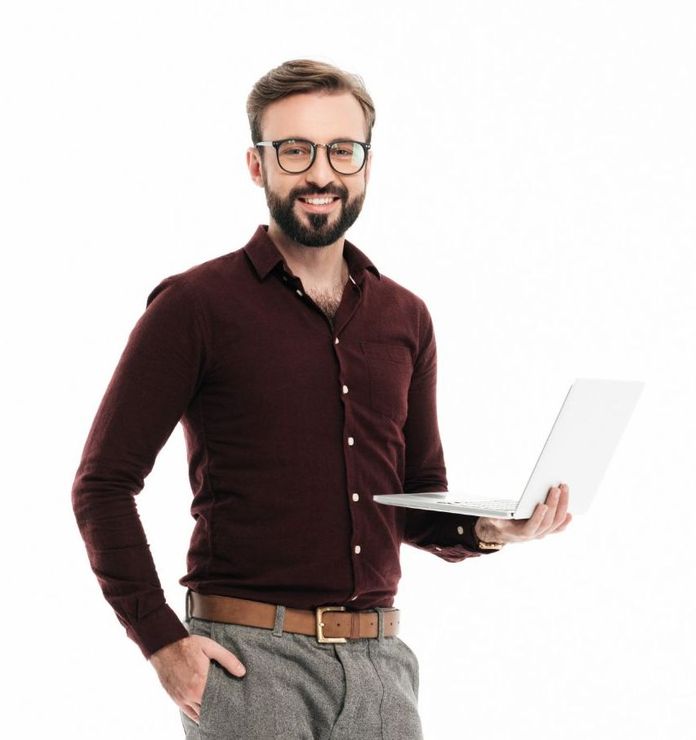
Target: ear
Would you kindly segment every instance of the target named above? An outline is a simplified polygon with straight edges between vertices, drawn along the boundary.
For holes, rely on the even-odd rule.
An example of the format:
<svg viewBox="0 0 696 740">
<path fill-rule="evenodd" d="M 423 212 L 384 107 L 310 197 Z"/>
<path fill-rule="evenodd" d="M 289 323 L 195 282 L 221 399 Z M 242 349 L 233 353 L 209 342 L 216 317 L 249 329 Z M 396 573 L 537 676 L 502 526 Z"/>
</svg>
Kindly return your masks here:
<svg viewBox="0 0 696 740">
<path fill-rule="evenodd" d="M 262 168 L 261 156 L 257 148 L 251 146 L 246 153 L 246 160 L 252 181 L 259 187 L 263 187 Z"/>
</svg>

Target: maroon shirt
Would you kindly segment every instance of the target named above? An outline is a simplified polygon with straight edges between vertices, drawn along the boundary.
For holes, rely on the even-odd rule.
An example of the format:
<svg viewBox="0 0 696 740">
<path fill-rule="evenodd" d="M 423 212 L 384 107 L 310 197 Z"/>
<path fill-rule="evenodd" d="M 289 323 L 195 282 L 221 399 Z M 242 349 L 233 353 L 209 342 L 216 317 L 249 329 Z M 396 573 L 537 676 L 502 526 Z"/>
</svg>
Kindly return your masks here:
<svg viewBox="0 0 696 740">
<path fill-rule="evenodd" d="M 91 427 L 72 489 L 73 508 L 95 574 L 118 619 L 146 656 L 189 633 L 166 603 L 134 501 L 160 450 L 181 419 L 187 445 L 194 525 L 183 584 L 199 593 L 229 595 L 310 610 L 320 605 L 343 605 L 353 610 L 392 605 L 400 577 L 399 546 L 403 541 L 452 562 L 480 554 L 472 531 L 477 517 L 399 508 L 374 503 L 373 494 L 446 490 L 447 480 L 436 416 L 436 348 L 431 319 L 423 300 L 385 276 L 348 240 L 343 252 L 351 274 L 332 322 L 306 293 L 261 225 L 245 247 L 164 279 L 148 297 L 146 309 L 134 327 Z"/>
</svg>

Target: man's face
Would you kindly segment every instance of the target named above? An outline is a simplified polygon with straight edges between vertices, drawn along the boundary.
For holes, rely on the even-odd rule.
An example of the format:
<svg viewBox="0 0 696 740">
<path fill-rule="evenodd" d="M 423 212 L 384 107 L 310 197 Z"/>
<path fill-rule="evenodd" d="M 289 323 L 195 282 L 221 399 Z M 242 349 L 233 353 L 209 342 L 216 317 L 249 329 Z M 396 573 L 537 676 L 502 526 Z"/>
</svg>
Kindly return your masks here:
<svg viewBox="0 0 696 740">
<path fill-rule="evenodd" d="M 370 157 L 359 173 L 348 175 L 338 174 L 330 167 L 324 146 L 317 149 L 315 160 L 309 170 L 299 174 L 286 173 L 278 164 L 275 150 L 271 147 L 249 148 L 247 159 L 252 179 L 264 188 L 272 222 L 293 241 L 306 246 L 321 247 L 335 243 L 355 221 L 361 210 L 369 177 Z M 309 93 L 294 95 L 277 101 L 266 108 L 262 120 L 263 141 L 291 138 L 302 138 L 321 145 L 340 139 L 366 141 L 366 122 L 360 103 L 349 93 L 332 94 Z M 323 205 L 307 203 L 306 198 L 315 198 L 329 195 L 332 199 L 330 203 Z"/>
</svg>

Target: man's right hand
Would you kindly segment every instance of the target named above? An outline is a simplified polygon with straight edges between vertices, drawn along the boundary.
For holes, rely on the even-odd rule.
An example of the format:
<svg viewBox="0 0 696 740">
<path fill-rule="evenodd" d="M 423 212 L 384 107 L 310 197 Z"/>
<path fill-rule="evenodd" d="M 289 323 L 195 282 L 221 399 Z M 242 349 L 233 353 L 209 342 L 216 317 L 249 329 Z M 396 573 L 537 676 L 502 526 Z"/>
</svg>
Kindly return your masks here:
<svg viewBox="0 0 696 740">
<path fill-rule="evenodd" d="M 234 654 L 212 639 L 201 635 L 191 635 L 165 646 L 150 656 L 150 661 L 157 672 L 161 683 L 169 695 L 184 713 L 195 722 L 199 721 L 201 703 L 211 660 L 215 660 L 232 674 L 242 678 L 247 670 Z"/>
</svg>

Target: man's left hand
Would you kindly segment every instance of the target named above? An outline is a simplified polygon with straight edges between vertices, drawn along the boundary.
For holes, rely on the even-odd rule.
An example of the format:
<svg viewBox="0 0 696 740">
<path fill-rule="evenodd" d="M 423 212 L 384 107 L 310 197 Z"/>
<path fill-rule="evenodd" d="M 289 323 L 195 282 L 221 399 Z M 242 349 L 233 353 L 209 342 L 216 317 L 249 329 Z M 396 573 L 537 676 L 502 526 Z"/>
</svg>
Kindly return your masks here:
<svg viewBox="0 0 696 740">
<path fill-rule="evenodd" d="M 543 538 L 548 534 L 561 532 L 570 522 L 573 516 L 568 512 L 569 490 L 567 485 L 563 483 L 556 487 L 552 487 L 547 495 L 545 502 L 537 504 L 533 514 L 529 519 L 511 520 L 497 518 L 479 517 L 475 526 L 475 532 L 480 541 L 494 543 L 504 543 L 519 542 Z"/>
</svg>

